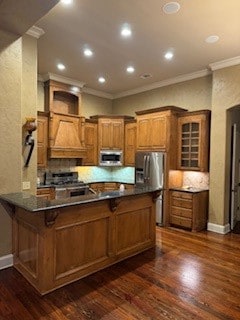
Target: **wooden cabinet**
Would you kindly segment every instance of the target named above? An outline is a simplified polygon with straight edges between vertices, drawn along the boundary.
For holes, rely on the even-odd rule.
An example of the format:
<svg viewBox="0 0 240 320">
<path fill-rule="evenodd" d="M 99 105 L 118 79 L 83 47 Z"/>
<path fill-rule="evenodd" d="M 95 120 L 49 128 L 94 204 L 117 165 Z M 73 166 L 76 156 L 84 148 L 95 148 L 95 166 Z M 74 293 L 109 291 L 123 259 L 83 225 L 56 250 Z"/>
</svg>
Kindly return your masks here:
<svg viewBox="0 0 240 320">
<path fill-rule="evenodd" d="M 208 214 L 208 191 L 204 191 L 195 193 L 186 192 L 182 191 L 170 191 L 170 224 L 176 226 L 185 228 L 190 229 L 193 231 L 199 231 L 207 228 L 206 227 Z"/>
<path fill-rule="evenodd" d="M 176 122 L 176 116 L 178 112 L 186 111 L 184 109 L 172 106 L 169 107 L 163 107 L 152 109 L 140 111 L 136 112 L 137 116 L 137 150 L 141 151 L 168 151 L 171 143 L 173 142 L 176 143 L 176 136 L 175 132 Z"/>
<path fill-rule="evenodd" d="M 47 166 L 47 158 L 48 138 L 48 117 L 46 113 L 42 112 L 38 112 L 37 123 L 37 164 L 38 168 L 43 168 Z"/>
<path fill-rule="evenodd" d="M 51 80 L 49 80 L 44 83 L 45 95 L 45 111 L 58 112 L 56 113 L 68 114 L 81 115 L 81 96 L 80 92 L 74 92 L 71 85 L 66 84 Z"/>
<path fill-rule="evenodd" d="M 135 195 L 83 204 L 55 208 L 51 210 L 45 210 L 34 213 L 17 207 L 13 219 L 13 238 L 14 266 L 41 294 L 45 294 L 58 288 L 118 262 L 125 258 L 132 256 L 155 246 L 155 206 L 152 193 L 139 195 Z"/>
<path fill-rule="evenodd" d="M 95 183 L 91 183 L 89 184 L 90 188 L 91 188 L 96 192 L 98 192 L 96 193 L 104 191 L 104 182 L 97 182 Z"/>
<path fill-rule="evenodd" d="M 84 128 L 85 118 L 80 116 L 81 112 L 81 97 L 80 93 L 72 91 L 72 87 L 69 85 L 50 80 L 45 83 L 45 110 L 49 112 L 49 145 L 48 154 L 49 158 L 82 158 L 86 157 L 86 152 L 84 138 Z"/>
<path fill-rule="evenodd" d="M 208 171 L 209 161 L 209 136 L 210 114 L 210 110 L 203 110 L 201 111 L 184 113 L 180 115 L 178 119 L 178 144 L 179 148 L 178 153 L 178 169 L 189 170 Z"/>
<path fill-rule="evenodd" d="M 124 162 L 125 166 L 135 166 L 135 158 L 137 139 L 137 127 L 135 119 L 134 121 L 130 122 L 125 124 L 125 151 Z"/>
<path fill-rule="evenodd" d="M 124 123 L 123 119 L 99 119 L 98 127 L 99 139 L 99 150 L 105 150 L 109 149 L 112 150 L 116 149 L 119 150 L 123 150 L 124 144 Z"/>
<path fill-rule="evenodd" d="M 83 159 L 83 165 L 93 166 L 97 166 L 98 164 L 98 136 L 97 131 L 98 125 L 96 121 L 93 121 L 86 119 L 85 124 L 85 142 L 86 154 L 86 158 Z"/>
<path fill-rule="evenodd" d="M 44 188 L 38 188 L 37 190 L 37 194 L 36 194 L 38 198 L 43 198 L 48 200 L 52 200 L 55 199 L 55 189 L 50 187 L 51 188 L 47 188 L 48 187 Z"/>
</svg>

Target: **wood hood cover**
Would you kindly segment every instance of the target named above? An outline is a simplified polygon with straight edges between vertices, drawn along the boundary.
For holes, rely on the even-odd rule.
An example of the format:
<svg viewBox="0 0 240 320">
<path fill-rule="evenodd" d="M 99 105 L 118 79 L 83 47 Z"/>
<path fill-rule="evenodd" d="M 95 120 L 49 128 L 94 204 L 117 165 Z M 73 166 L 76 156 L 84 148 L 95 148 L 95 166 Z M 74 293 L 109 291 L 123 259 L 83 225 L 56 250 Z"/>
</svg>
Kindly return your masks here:
<svg viewBox="0 0 240 320">
<path fill-rule="evenodd" d="M 86 152 L 84 138 L 84 132 L 85 118 L 77 115 L 70 115 L 52 112 L 50 112 L 49 125 L 49 143 L 48 154 L 49 158 L 86 158 Z"/>
</svg>

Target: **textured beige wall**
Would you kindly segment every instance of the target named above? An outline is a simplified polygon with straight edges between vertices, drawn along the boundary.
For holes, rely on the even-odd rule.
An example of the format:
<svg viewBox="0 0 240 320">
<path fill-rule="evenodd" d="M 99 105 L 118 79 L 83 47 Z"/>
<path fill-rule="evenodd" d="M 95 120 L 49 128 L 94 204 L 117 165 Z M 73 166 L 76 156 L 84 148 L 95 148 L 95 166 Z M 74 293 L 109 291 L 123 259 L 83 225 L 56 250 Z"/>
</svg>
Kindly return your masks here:
<svg viewBox="0 0 240 320">
<path fill-rule="evenodd" d="M 37 118 L 37 40 L 31 36 L 25 35 L 22 39 L 22 99 L 22 109 L 21 107 L 22 115 L 22 124 L 26 123 L 26 117 L 32 117 Z M 37 165 L 37 132 L 33 131 L 33 136 L 35 140 L 35 147 L 32 154 L 28 167 L 24 167 L 30 148 L 30 146 L 23 146 L 22 166 L 22 181 L 30 181 L 31 185 L 30 193 L 35 193 L 36 189 Z M 29 133 L 24 131 L 23 134 L 23 145 L 24 145 L 25 136 Z"/>
<path fill-rule="evenodd" d="M 0 52 L 0 113 L 1 111 L 0 123 L 0 193 L 20 192 L 22 189 L 22 183 L 23 179 L 29 180 L 35 189 L 36 175 L 36 149 L 28 169 L 23 169 L 23 134 L 22 127 L 25 122 L 25 116 L 32 116 L 36 115 L 37 86 L 33 84 L 36 83 L 37 69 L 36 60 L 37 56 L 36 47 L 37 40 L 33 39 L 28 36 L 25 36 L 12 44 L 4 50 Z M 6 211 L 0 205 L 0 257 L 12 252 L 11 220 Z"/>
<path fill-rule="evenodd" d="M 230 187 L 229 183 L 230 167 L 230 152 L 229 147 L 230 139 L 229 128 L 227 128 L 227 109 L 240 104 L 240 65 L 232 67 L 226 68 L 214 71 L 213 76 L 212 104 L 211 125 L 210 159 L 210 193 L 209 216 L 209 222 L 224 225 L 229 222 L 229 193 Z"/>
<path fill-rule="evenodd" d="M 135 111 L 153 108 L 162 106 L 173 105 L 180 107 L 185 108 L 191 111 L 203 109 L 211 109 L 212 80 L 212 78 L 209 74 L 209 76 L 187 81 L 181 83 L 175 84 L 145 92 L 117 99 L 113 101 L 113 114 L 124 114 L 128 115 L 135 116 Z"/>
<path fill-rule="evenodd" d="M 44 83 L 42 81 L 38 81 L 37 84 L 37 111 L 44 111 Z"/>
<path fill-rule="evenodd" d="M 83 117 L 84 115 L 87 119 L 88 118 L 93 115 L 106 114 L 112 114 L 112 100 L 95 96 L 85 93 L 83 93 L 82 96 L 82 103 Z"/>
<path fill-rule="evenodd" d="M 22 144 L 21 135 L 22 131 L 21 118 L 21 93 L 22 49 L 21 51 L 22 43 L 21 38 L 4 50 L 0 52 L 0 114 L 1 112 L 0 121 L 0 193 L 16 192 L 21 191 L 21 160 Z M 0 205 L 0 256 L 11 253 L 12 246 L 11 243 L 11 220 L 5 210 Z"/>
</svg>

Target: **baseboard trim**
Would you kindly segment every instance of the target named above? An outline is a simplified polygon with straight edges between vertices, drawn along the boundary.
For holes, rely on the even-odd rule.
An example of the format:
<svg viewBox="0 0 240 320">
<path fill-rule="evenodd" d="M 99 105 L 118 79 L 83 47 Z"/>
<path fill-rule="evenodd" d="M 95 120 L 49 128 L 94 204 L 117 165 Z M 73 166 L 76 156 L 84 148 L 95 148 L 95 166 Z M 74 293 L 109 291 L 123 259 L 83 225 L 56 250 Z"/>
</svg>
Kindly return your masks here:
<svg viewBox="0 0 240 320">
<path fill-rule="evenodd" d="M 229 223 L 225 225 L 221 225 L 210 223 L 208 223 L 207 226 L 207 230 L 210 231 L 217 233 L 224 234 L 228 233 L 229 231 L 230 233 L 230 225 Z"/>
<path fill-rule="evenodd" d="M 14 255 L 10 254 L 8 255 L 7 255 L 0 257 L 0 270 L 13 266 L 13 256 Z"/>
</svg>

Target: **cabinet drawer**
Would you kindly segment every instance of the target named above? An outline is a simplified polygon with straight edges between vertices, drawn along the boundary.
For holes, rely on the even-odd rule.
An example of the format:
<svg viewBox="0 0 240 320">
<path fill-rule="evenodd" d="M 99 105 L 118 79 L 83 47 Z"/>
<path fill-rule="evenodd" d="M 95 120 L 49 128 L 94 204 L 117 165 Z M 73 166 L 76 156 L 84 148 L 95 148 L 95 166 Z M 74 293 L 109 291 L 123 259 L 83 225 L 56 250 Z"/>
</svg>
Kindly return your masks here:
<svg viewBox="0 0 240 320">
<path fill-rule="evenodd" d="M 176 191 L 172 191 L 172 197 L 187 199 L 192 199 L 192 195 L 191 193 Z"/>
<path fill-rule="evenodd" d="M 192 200 L 186 199 L 174 198 L 173 196 L 172 200 L 171 205 L 172 203 L 172 206 L 184 208 L 188 209 L 192 209 Z"/>
<path fill-rule="evenodd" d="M 192 228 L 192 219 L 190 219 L 182 217 L 171 215 L 170 218 L 170 223 L 175 225 L 178 226 L 184 227 L 187 228 Z"/>
<path fill-rule="evenodd" d="M 171 207 L 171 214 L 177 216 L 188 218 L 190 218 L 191 220 L 192 216 L 192 210 L 176 207 Z"/>
</svg>

